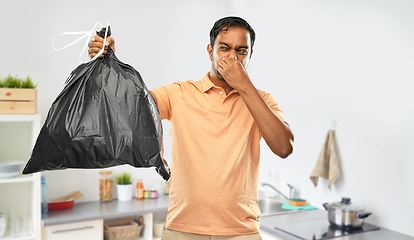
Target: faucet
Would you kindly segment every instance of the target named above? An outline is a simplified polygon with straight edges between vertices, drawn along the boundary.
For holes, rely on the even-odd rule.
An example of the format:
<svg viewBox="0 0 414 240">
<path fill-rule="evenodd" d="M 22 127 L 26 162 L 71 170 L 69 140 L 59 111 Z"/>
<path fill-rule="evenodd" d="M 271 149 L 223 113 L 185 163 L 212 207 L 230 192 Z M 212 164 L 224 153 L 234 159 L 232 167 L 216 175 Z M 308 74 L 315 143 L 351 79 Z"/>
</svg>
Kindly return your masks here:
<svg viewBox="0 0 414 240">
<path fill-rule="evenodd" d="M 299 193 L 291 184 L 287 184 L 290 189 L 290 191 L 289 198 L 292 199 L 299 198 Z"/>
<path fill-rule="evenodd" d="M 260 185 L 264 186 L 268 186 L 275 190 L 277 192 L 281 195 L 286 199 L 289 201 L 289 198 L 287 197 L 273 186 L 267 183 L 263 183 Z"/>
</svg>

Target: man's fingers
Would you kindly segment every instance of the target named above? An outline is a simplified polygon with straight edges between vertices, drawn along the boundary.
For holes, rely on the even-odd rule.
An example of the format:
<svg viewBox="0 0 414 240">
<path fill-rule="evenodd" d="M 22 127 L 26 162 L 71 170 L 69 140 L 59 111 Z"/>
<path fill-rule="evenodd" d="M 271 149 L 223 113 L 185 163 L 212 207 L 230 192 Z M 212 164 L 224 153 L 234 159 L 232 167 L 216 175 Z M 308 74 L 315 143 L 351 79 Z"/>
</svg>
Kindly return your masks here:
<svg viewBox="0 0 414 240">
<path fill-rule="evenodd" d="M 111 51 L 115 52 L 115 42 L 114 38 L 110 37 L 107 38 L 109 44 L 106 46 L 108 46 L 113 50 Z"/>
<path fill-rule="evenodd" d="M 93 43 L 89 46 L 92 48 L 100 48 L 100 50 L 103 46 L 103 42 L 90 42 Z"/>
<path fill-rule="evenodd" d="M 220 67 L 224 69 L 224 68 L 227 64 L 227 63 L 224 58 L 220 60 L 219 63 Z"/>
<path fill-rule="evenodd" d="M 103 43 L 104 38 L 100 37 L 99 35 L 95 35 L 92 39 L 92 41 L 99 42 Z"/>
<path fill-rule="evenodd" d="M 107 37 L 105 45 L 108 46 L 112 45 L 114 43 L 114 39 L 113 38 L 109 36 L 110 37 Z"/>
<path fill-rule="evenodd" d="M 91 59 L 95 57 L 97 54 L 98 53 L 90 53 L 89 55 Z M 97 57 L 99 58 L 103 58 L 104 56 L 104 54 L 102 54 Z"/>
<path fill-rule="evenodd" d="M 221 59 L 218 63 L 219 64 L 219 68 L 223 68 L 223 66 L 224 62 L 223 64 Z"/>
<path fill-rule="evenodd" d="M 97 54 L 98 54 L 101 49 L 102 48 L 89 48 L 88 51 L 89 56 L 92 58 Z M 104 52 L 105 55 L 107 53 L 105 49 Z M 104 56 L 102 55 L 100 56 L 98 57 L 100 58 Z"/>
<path fill-rule="evenodd" d="M 97 35 L 93 37 L 92 37 L 91 41 L 88 44 L 89 50 L 88 48 L 88 53 L 90 57 L 91 58 L 95 57 L 104 46 L 104 52 L 97 58 L 102 58 L 107 52 L 108 47 L 111 47 L 114 52 L 115 50 L 114 40 L 112 37 L 108 36 L 105 42 L 105 47 L 103 44 L 104 40 L 105 39 Z"/>
</svg>

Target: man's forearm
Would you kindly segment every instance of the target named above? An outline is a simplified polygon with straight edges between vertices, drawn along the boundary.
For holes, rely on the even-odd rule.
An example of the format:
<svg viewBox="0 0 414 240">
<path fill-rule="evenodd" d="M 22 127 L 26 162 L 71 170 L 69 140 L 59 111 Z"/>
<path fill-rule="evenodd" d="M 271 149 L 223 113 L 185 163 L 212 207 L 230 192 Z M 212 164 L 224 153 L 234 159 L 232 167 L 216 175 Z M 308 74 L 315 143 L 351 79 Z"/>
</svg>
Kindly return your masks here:
<svg viewBox="0 0 414 240">
<path fill-rule="evenodd" d="M 283 158 L 287 157 L 292 153 L 293 149 L 293 142 L 294 138 L 289 126 L 289 125 L 282 121 L 271 109 L 254 86 L 253 84 L 248 84 L 243 90 L 239 90 L 239 92 L 249 110 L 253 117 L 261 133 L 267 144 L 274 153 L 279 156 Z"/>
</svg>

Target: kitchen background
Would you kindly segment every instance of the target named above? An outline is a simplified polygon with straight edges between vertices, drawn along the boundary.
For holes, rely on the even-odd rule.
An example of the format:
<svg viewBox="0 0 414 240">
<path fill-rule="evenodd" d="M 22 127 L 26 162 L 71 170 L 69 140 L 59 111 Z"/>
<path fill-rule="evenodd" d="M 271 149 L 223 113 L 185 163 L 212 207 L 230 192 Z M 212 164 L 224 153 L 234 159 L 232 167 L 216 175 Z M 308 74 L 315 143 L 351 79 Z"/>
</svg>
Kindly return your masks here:
<svg viewBox="0 0 414 240">
<path fill-rule="evenodd" d="M 83 41 L 57 53 L 52 48 L 52 38 L 62 32 L 89 31 L 98 20 L 102 24 L 110 23 L 116 43 L 116 54 L 120 60 L 133 66 L 140 72 L 149 89 L 172 83 L 176 80 L 198 80 L 211 69 L 206 48 L 209 41 L 209 32 L 215 20 L 228 15 L 241 16 L 250 22 L 257 34 L 253 57 L 248 72 L 257 88 L 271 92 L 280 104 L 295 135 L 295 152 L 285 161 L 273 155 L 263 142 L 261 158 L 261 180 L 265 181 L 270 171 L 274 178 L 274 185 L 288 195 L 287 183 L 294 185 L 300 192 L 300 196 L 321 209 L 323 202 L 334 202 L 347 195 L 356 202 L 364 204 L 373 215 L 368 218 L 368 222 L 413 236 L 412 219 L 414 215 L 414 160 L 414 98 L 412 84 L 414 71 L 414 0 L 323 0 L 317 1 L 295 0 L 286 1 L 278 0 L 221 0 L 205 1 L 183 0 L 96 1 L 84 0 L 61 1 L 1 0 L 0 5 L 1 38 L 0 77 L 15 75 L 22 77 L 30 76 L 38 85 L 38 110 L 44 122 L 50 106 L 63 87 L 64 82 L 74 68 L 80 64 L 78 58 L 83 47 Z M 98 188 L 99 170 L 64 170 L 43 173 L 49 186 L 49 198 L 53 199 L 77 190 L 85 194 L 76 202 L 98 200 Z M 336 139 L 340 162 L 341 176 L 330 192 L 326 180 L 320 179 L 316 189 L 309 178 L 328 130 L 333 127 L 331 121 L 336 121 Z M 145 188 L 156 187 L 156 182 L 162 180 L 153 169 L 137 169 L 127 166 L 113 168 L 114 172 L 131 171 L 135 179 L 143 178 Z M 27 159 L 31 153 L 23 150 L 31 144 L 29 137 L 18 146 L 14 145 L 15 141 L 0 140 L 0 150 L 5 158 L 10 156 Z M 22 136 L 30 132 L 30 126 L 23 123 L 8 123 L 19 127 L 2 124 L 0 134 Z M 164 121 L 166 159 L 170 162 L 169 123 Z M 55 45 L 61 46 L 77 37 L 60 37 Z M 82 60 L 87 61 L 87 54 L 83 52 Z"/>
</svg>

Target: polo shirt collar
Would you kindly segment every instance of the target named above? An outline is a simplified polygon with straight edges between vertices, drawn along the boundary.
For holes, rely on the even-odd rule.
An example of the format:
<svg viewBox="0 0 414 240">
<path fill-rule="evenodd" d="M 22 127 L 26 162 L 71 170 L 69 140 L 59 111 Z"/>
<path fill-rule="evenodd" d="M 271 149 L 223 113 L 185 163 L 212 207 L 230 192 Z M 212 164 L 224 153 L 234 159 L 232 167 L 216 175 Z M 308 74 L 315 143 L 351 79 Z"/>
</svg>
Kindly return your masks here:
<svg viewBox="0 0 414 240">
<path fill-rule="evenodd" d="M 218 87 L 216 86 L 212 83 L 212 82 L 209 77 L 209 73 L 207 73 L 201 80 L 202 91 L 205 93 L 206 92 L 212 88 L 213 87 Z M 230 93 L 238 93 L 234 88 Z"/>
<path fill-rule="evenodd" d="M 208 73 L 201 79 L 201 83 L 203 92 L 206 92 L 213 87 L 214 87 L 214 85 L 211 81 L 209 77 L 209 73 Z"/>
</svg>

